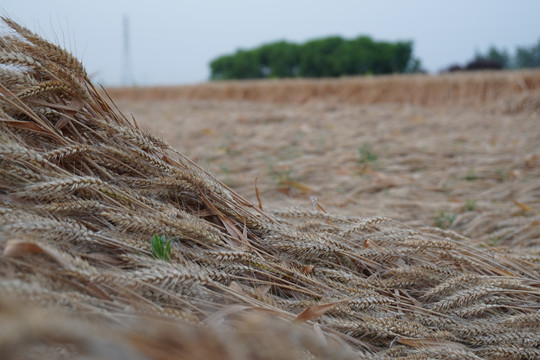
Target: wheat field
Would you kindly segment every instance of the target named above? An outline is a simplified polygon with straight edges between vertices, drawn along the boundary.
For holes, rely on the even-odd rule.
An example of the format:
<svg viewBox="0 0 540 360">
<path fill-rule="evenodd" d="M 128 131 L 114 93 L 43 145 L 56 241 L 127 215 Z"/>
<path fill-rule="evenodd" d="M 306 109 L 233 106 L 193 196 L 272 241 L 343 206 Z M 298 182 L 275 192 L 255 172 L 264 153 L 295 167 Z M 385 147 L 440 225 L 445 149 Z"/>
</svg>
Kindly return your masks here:
<svg viewBox="0 0 540 360">
<path fill-rule="evenodd" d="M 357 104 L 339 98 L 286 101 L 228 98 L 193 98 L 150 91 L 146 101 L 129 91 L 108 91 L 118 102 L 121 112 L 105 92 L 95 89 L 81 63 L 68 52 L 6 18 L 0 46 L 0 358 L 223 359 L 534 359 L 540 357 L 540 297 L 538 123 L 536 88 L 518 90 L 504 103 L 504 93 L 488 104 L 401 103 L 388 95 L 388 103 Z M 171 241 L 170 260 L 157 257 L 151 241 L 158 234 Z M 250 93 L 245 84 L 218 84 Z M 532 84 L 537 72 L 519 74 Z"/>
<path fill-rule="evenodd" d="M 277 99 L 271 96 L 280 90 L 278 81 L 233 82 L 182 87 L 110 89 L 120 107 L 134 116 L 144 128 L 165 138 L 173 147 L 196 159 L 220 179 L 254 203 L 258 203 L 255 191 L 255 178 L 261 201 L 270 208 L 278 208 L 283 205 L 313 208 L 311 199 L 315 197 L 320 205 L 338 213 L 372 216 L 384 215 L 413 226 L 431 225 L 449 228 L 488 246 L 535 247 L 539 246 L 538 211 L 540 207 L 537 180 L 540 176 L 540 130 L 538 122 L 540 100 L 535 83 L 540 77 L 540 71 L 458 74 L 413 77 L 410 91 L 401 90 L 399 84 L 410 80 L 408 76 L 376 79 L 357 79 L 357 83 L 367 82 L 381 93 L 393 95 L 368 104 L 321 91 L 308 102 L 298 102 L 295 94 L 308 91 L 309 83 L 315 87 L 323 85 L 316 81 L 290 80 L 280 93 L 284 97 Z M 436 98 L 424 97 L 427 105 L 395 103 L 399 93 L 412 97 L 424 87 L 432 90 Z M 362 87 L 350 79 L 320 81 L 327 84 Z M 460 105 L 459 96 L 451 91 L 455 88 L 466 95 L 470 105 Z M 485 93 L 499 94 L 489 99 L 476 88 L 483 88 Z M 215 88 L 229 89 L 216 98 Z M 263 96 L 260 87 L 273 88 Z M 528 84 L 526 91 L 516 84 Z M 238 97 L 241 92 L 249 101 Z"/>
</svg>

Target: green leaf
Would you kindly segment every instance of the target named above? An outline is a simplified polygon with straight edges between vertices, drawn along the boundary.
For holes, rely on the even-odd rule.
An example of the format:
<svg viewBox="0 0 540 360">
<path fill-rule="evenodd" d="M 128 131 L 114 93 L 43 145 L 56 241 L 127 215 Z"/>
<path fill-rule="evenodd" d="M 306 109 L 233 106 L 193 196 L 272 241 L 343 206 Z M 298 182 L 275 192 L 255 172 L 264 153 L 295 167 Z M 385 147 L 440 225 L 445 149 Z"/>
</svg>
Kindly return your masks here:
<svg viewBox="0 0 540 360">
<path fill-rule="evenodd" d="M 152 254 L 156 259 L 160 259 L 168 261 L 170 260 L 171 250 L 171 245 L 172 239 L 165 243 L 165 237 L 163 236 L 154 235 L 151 240 Z"/>
<path fill-rule="evenodd" d="M 164 255 L 165 259 L 165 260 L 169 261 L 170 260 L 171 250 L 171 245 L 172 239 L 167 242 Z"/>
</svg>

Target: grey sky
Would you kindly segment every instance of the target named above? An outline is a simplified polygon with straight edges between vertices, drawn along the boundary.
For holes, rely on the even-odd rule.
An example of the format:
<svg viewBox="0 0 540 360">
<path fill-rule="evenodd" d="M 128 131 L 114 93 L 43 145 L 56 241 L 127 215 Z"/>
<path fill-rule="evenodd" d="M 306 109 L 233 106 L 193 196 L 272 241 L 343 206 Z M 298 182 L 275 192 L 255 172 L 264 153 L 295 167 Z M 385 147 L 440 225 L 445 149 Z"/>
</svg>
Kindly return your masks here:
<svg viewBox="0 0 540 360">
<path fill-rule="evenodd" d="M 377 40 L 414 40 L 414 54 L 419 57 L 427 70 L 435 72 L 454 62 L 465 63 L 477 50 L 484 51 L 492 44 L 513 51 L 516 46 L 533 45 L 540 39 L 540 0 L 534 0 L 341 0 L 326 1 L 304 0 L 221 0 L 176 1 L 98 0 L 89 1 L 59 0 L 3 0 L 0 6 L 2 12 L 49 39 L 55 39 L 80 57 L 95 80 L 110 85 L 120 84 L 121 78 L 122 54 L 122 17 L 128 14 L 131 31 L 131 47 L 133 74 L 138 84 L 181 84 L 207 81 L 209 74 L 208 62 L 216 56 L 232 52 L 239 48 L 251 48 L 264 43 L 283 39 L 298 42 L 324 36 L 338 35 L 349 38 L 367 34 Z"/>
</svg>

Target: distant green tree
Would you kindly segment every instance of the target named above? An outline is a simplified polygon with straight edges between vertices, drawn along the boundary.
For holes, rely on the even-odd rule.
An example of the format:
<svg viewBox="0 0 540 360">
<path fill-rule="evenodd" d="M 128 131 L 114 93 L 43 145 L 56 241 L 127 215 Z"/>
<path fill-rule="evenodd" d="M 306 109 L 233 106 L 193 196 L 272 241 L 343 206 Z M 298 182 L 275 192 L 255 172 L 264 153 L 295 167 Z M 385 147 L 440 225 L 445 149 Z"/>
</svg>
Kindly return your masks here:
<svg viewBox="0 0 540 360">
<path fill-rule="evenodd" d="M 257 53 L 254 51 L 239 50 L 235 55 L 222 56 L 212 61 L 210 64 L 212 71 L 211 78 L 215 80 L 234 79 L 255 79 L 264 77 L 260 67 L 258 65 Z"/>
<path fill-rule="evenodd" d="M 516 51 L 515 60 L 514 60 L 516 68 L 533 68 L 540 67 L 540 39 L 538 43 L 530 47 L 518 47 Z"/>
<path fill-rule="evenodd" d="M 474 70 L 482 68 L 494 68 L 495 63 L 501 66 L 499 68 L 507 69 L 536 68 L 540 67 L 540 39 L 536 44 L 528 47 L 517 47 L 514 55 L 510 54 L 507 50 L 498 49 L 494 46 L 491 46 L 486 53 L 476 52 L 475 57 L 464 67 L 457 65 L 450 67 L 449 70 Z"/>
<path fill-rule="evenodd" d="M 341 58 L 344 54 L 343 47 L 344 40 L 340 37 L 327 37 L 329 38 L 314 40 L 310 41 L 301 46 L 300 60 L 299 65 L 299 75 L 303 77 L 329 77 L 341 75 L 340 70 L 342 66 L 341 62 Z"/>
<path fill-rule="evenodd" d="M 351 40 L 347 40 L 337 36 L 309 41 L 303 44 L 296 44 L 283 41 L 267 44 L 251 50 L 238 50 L 235 54 L 222 56 L 215 59 L 210 63 L 211 73 L 211 79 L 215 80 L 226 79 L 244 79 L 296 77 L 332 77 L 353 75 L 402 73 L 411 71 L 412 42 L 377 42 L 366 36 L 361 36 Z M 413 64 L 413 70 L 421 67 L 418 59 Z"/>
<path fill-rule="evenodd" d="M 485 54 L 478 52 L 475 55 L 474 61 L 493 61 L 501 65 L 501 67 L 507 69 L 512 67 L 512 62 L 511 57 L 507 51 L 502 49 L 500 50 L 495 47 L 496 46 L 491 46 Z"/>
<path fill-rule="evenodd" d="M 259 64 L 263 77 L 279 78 L 286 77 L 294 77 L 298 75 L 298 68 L 300 52 L 299 51 L 299 46 L 285 41 L 281 41 L 261 46 L 257 50 Z"/>
<path fill-rule="evenodd" d="M 412 57 L 409 61 L 405 70 L 405 73 L 411 74 L 418 73 L 424 73 L 427 71 L 422 68 L 422 67 L 420 59 L 416 58 L 417 57 Z"/>
</svg>

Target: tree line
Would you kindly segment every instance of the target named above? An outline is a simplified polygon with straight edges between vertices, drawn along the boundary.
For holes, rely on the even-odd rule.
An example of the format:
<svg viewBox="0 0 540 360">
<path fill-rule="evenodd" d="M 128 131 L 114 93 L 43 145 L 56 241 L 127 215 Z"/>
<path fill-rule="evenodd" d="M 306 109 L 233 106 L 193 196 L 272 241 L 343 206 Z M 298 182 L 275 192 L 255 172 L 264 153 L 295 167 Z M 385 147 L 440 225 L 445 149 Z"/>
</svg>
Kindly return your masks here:
<svg viewBox="0 0 540 360">
<path fill-rule="evenodd" d="M 299 44 L 283 41 L 266 44 L 250 50 L 238 50 L 234 54 L 219 56 L 210 62 L 211 80 L 248 79 L 278 78 L 309 77 L 307 78 L 334 77 L 349 75 L 384 74 L 414 72 L 420 70 L 420 61 L 413 57 L 413 44 L 409 41 L 387 42 L 375 41 L 367 36 L 362 36 L 352 39 L 347 39 L 337 36 L 332 36 Z"/>
<path fill-rule="evenodd" d="M 540 39 L 537 43 L 531 46 L 521 46 L 517 47 L 513 54 L 505 49 L 500 49 L 492 45 L 486 52 L 476 52 L 475 57 L 464 66 L 456 64 L 449 67 L 448 71 L 472 70 L 485 69 L 510 69 L 533 68 L 540 67 Z"/>
</svg>

